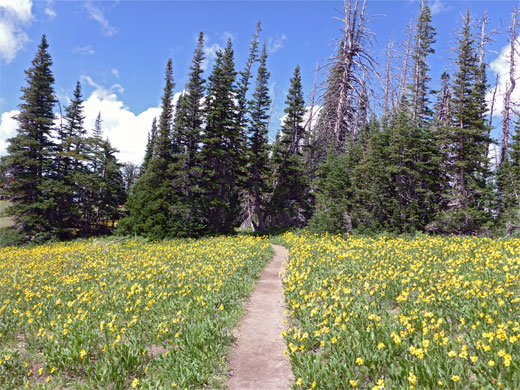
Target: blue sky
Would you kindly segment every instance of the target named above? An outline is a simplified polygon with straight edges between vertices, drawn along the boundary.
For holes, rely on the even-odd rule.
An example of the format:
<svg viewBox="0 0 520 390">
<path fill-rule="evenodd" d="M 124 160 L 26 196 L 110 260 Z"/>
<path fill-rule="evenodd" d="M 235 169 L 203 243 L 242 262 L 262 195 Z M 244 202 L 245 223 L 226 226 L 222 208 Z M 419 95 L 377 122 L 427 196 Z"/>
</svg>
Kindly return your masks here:
<svg viewBox="0 0 520 390">
<path fill-rule="evenodd" d="M 129 0 L 107 1 L 0 0 L 0 155 L 5 154 L 6 139 L 14 135 L 17 122 L 11 119 L 20 101 L 20 89 L 24 84 L 24 70 L 29 67 L 42 34 L 47 34 L 54 63 L 55 89 L 62 105 L 66 105 L 77 80 L 82 82 L 85 104 L 86 126 L 90 129 L 99 110 L 105 120 L 103 124 L 105 132 L 115 146 L 121 150 L 120 159 L 140 163 L 152 117 L 158 114 L 165 65 L 168 58 L 173 58 L 176 93 L 183 90 L 199 30 L 206 36 L 205 52 L 208 58 L 207 74 L 211 71 L 213 57 L 218 49 L 224 46 L 229 36 L 233 41 L 237 71 L 243 67 L 257 19 L 262 21 L 261 41 L 266 43 L 269 55 L 268 66 L 271 75 L 270 84 L 274 107 L 271 138 L 279 127 L 290 77 L 297 63 L 301 66 L 306 97 L 312 88 L 316 63 L 332 54 L 334 41 L 340 34 L 341 23 L 333 17 L 340 16 L 341 1 L 150 1 Z M 433 23 L 437 30 L 436 54 L 430 57 L 432 87 L 437 86 L 440 75 L 447 67 L 447 60 L 454 55 L 449 50 L 454 41 L 453 34 L 459 22 L 461 13 L 467 8 L 477 17 L 486 9 L 491 19 L 490 28 L 501 28 L 502 33 L 490 47 L 496 53 L 488 53 L 486 62 L 494 64 L 489 72 L 490 81 L 495 79 L 495 71 L 499 72 L 503 81 L 506 64 L 500 53 L 507 44 L 506 30 L 512 8 L 519 1 L 463 1 L 431 0 Z M 372 52 L 376 60 L 383 60 L 383 48 L 391 37 L 397 42 L 405 40 L 406 24 L 418 14 L 418 1 L 382 1 L 368 0 L 367 13 L 376 16 L 369 26 L 376 36 Z M 396 68 L 400 64 L 396 57 Z"/>
</svg>

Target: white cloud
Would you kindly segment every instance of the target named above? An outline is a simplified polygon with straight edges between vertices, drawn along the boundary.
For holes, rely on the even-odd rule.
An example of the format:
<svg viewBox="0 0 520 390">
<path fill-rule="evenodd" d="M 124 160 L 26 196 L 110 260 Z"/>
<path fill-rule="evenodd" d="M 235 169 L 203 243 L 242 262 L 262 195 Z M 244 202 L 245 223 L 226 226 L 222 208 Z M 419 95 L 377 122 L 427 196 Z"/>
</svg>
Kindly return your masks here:
<svg viewBox="0 0 520 390">
<path fill-rule="evenodd" d="M 130 161 L 137 164 L 141 162 L 144 155 L 144 145 L 146 145 L 147 135 L 154 117 L 159 116 L 160 112 L 160 107 L 152 107 L 142 112 L 137 114 L 131 111 L 124 103 L 117 94 L 122 92 L 122 87 L 117 84 L 110 87 L 106 88 L 96 83 L 88 76 L 83 76 L 81 80 L 96 88 L 84 102 L 85 127 L 91 133 L 98 113 L 101 113 L 103 134 L 109 139 L 113 146 L 120 151 L 118 157 L 122 161 Z"/>
<path fill-rule="evenodd" d="M 232 42 L 233 41 L 235 40 L 235 35 L 232 33 L 228 31 L 225 31 L 225 32 L 221 34 L 220 38 L 222 41 L 227 43 L 227 42 L 230 38 Z"/>
<path fill-rule="evenodd" d="M 440 0 L 435 0 L 431 7 L 431 11 L 432 15 L 436 15 L 450 10 L 452 9 L 452 7 L 447 5 L 444 1 Z"/>
<path fill-rule="evenodd" d="M 85 3 L 84 7 L 87 11 L 92 19 L 93 19 L 101 26 L 102 32 L 105 36 L 112 36 L 117 33 L 117 29 L 110 25 L 109 21 L 106 19 L 102 9 L 97 7 L 92 4 L 93 3 L 89 1 Z"/>
<path fill-rule="evenodd" d="M 15 136 L 18 122 L 12 117 L 20 113 L 18 110 L 10 110 L 12 111 L 2 113 L 0 120 L 0 156 L 5 155 L 7 146 L 7 139 L 11 138 L 11 137 Z"/>
<path fill-rule="evenodd" d="M 75 47 L 73 50 L 74 54 L 75 53 L 86 55 L 93 55 L 96 53 L 94 49 L 93 50 L 92 45 L 89 44 L 89 45 L 82 47 Z"/>
<path fill-rule="evenodd" d="M 32 0 L 0 0 L 0 58 L 9 63 L 14 59 L 18 51 L 22 49 L 25 43 L 30 40 L 23 29 L 29 25 L 33 18 L 32 13 Z"/>
<path fill-rule="evenodd" d="M 268 39 L 267 48 L 268 53 L 271 55 L 275 53 L 284 47 L 284 42 L 287 38 L 285 34 L 280 35 L 282 36 L 276 36 L 275 38 L 271 37 Z"/>
<path fill-rule="evenodd" d="M 509 83 L 509 67 L 510 45 L 508 42 L 500 51 L 497 57 L 490 64 L 490 69 L 494 72 L 495 76 L 492 80 L 489 80 L 491 87 L 487 94 L 488 107 L 490 108 L 492 98 L 495 87 L 495 79 L 498 74 L 498 86 L 496 94 L 493 112 L 493 116 L 497 117 L 501 117 L 503 108 L 503 96 Z M 520 86 L 517 80 L 517 83 L 511 97 L 513 103 L 520 103 Z M 517 52 L 515 55 L 515 64 L 520 64 L 520 56 Z M 517 39 L 517 45 L 520 45 L 520 35 Z"/>
<path fill-rule="evenodd" d="M 214 43 L 210 45 L 205 44 L 203 49 L 204 51 L 205 57 L 204 61 L 201 65 L 202 70 L 206 70 L 211 62 L 215 60 L 217 56 L 217 52 L 223 50 L 222 46 L 218 43 Z"/>
<path fill-rule="evenodd" d="M 114 68 L 111 71 L 111 72 L 118 80 L 120 76 L 119 71 L 118 69 Z"/>
<path fill-rule="evenodd" d="M 115 84 L 108 88 L 103 87 L 95 82 L 89 76 L 82 76 L 82 81 L 96 88 L 84 102 L 85 127 L 90 133 L 93 128 L 98 113 L 101 113 L 103 134 L 109 139 L 113 146 L 120 151 L 118 157 L 121 161 L 126 162 L 128 161 L 136 164 L 140 164 L 144 156 L 144 151 L 152 121 L 154 117 L 159 117 L 161 111 L 160 107 L 151 107 L 140 113 L 134 113 L 124 103 L 118 95 L 124 91 L 121 85 Z M 182 92 L 178 92 L 174 94 L 173 101 L 175 107 L 177 101 Z"/>
<path fill-rule="evenodd" d="M 53 8 L 54 4 L 54 0 L 47 0 L 46 4 L 46 8 L 44 10 L 45 14 L 48 15 L 49 19 L 54 19 L 57 15 L 54 9 Z"/>
</svg>

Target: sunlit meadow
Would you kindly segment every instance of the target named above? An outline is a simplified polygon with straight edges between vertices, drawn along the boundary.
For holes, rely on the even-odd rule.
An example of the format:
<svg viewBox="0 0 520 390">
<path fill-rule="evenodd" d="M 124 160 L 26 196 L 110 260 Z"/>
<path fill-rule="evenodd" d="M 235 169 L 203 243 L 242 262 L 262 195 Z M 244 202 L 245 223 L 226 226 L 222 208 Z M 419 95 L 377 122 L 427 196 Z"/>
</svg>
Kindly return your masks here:
<svg viewBox="0 0 520 390">
<path fill-rule="evenodd" d="M 224 386 L 226 354 L 232 341 L 231 331 L 242 312 L 242 303 L 254 286 L 254 281 L 273 254 L 267 239 L 239 236 L 237 237 L 170 241 L 151 243 L 133 239 L 120 241 L 90 240 L 40 246 L 29 249 L 7 248 L 0 250 L 0 389 L 44 388 L 127 389 L 195 389 Z"/>
<path fill-rule="evenodd" d="M 285 334 L 296 382 L 296 389 L 484 389 L 520 389 L 520 239 L 503 240 L 463 237 L 373 238 L 302 235 L 288 233 L 283 238 L 290 247 L 290 257 L 284 282 L 291 328 Z"/>
</svg>

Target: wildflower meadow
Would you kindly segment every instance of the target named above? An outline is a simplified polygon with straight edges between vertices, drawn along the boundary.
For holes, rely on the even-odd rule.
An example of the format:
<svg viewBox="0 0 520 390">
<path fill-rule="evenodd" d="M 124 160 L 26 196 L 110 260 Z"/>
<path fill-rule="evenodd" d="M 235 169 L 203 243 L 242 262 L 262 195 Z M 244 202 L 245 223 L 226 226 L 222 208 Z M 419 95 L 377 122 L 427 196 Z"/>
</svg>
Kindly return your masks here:
<svg viewBox="0 0 520 390">
<path fill-rule="evenodd" d="M 507 240 L 452 236 L 447 237 L 419 236 L 411 239 L 383 237 L 375 238 L 303 235 L 288 233 L 283 238 L 291 250 L 284 283 L 291 328 L 284 333 L 296 381 L 296 389 L 469 389 L 520 389 L 520 285 L 520 239 Z"/>
<path fill-rule="evenodd" d="M 102 239 L 84 240 L 67 243 L 42 245 L 27 249 L 10 247 L 0 250 L 0 389 L 36 388 L 41 389 L 71 388 L 86 389 L 102 388 L 119 389 L 171 389 L 220 388 L 225 381 L 225 361 L 232 338 L 231 332 L 242 312 L 242 303 L 254 286 L 254 281 L 272 255 L 272 248 L 265 239 L 243 236 L 238 237 L 167 241 L 151 243 L 135 239 L 117 241 Z"/>
</svg>

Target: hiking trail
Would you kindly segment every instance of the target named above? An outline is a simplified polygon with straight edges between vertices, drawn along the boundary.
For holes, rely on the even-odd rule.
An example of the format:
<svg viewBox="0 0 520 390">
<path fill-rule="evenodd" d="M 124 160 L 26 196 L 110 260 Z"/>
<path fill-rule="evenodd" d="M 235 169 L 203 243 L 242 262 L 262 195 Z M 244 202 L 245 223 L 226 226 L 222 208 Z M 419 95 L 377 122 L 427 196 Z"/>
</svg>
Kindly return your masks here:
<svg viewBox="0 0 520 390">
<path fill-rule="evenodd" d="M 286 327 L 284 323 L 285 317 L 285 304 L 282 283 L 280 273 L 287 255 L 287 251 L 283 246 L 273 245 L 275 252 L 274 256 L 263 272 L 245 307 L 245 313 L 236 331 L 237 340 L 230 359 L 231 375 L 228 381 L 229 390 L 289 390 L 294 380 L 288 356 L 284 355 L 285 343 L 281 333 Z"/>
</svg>

